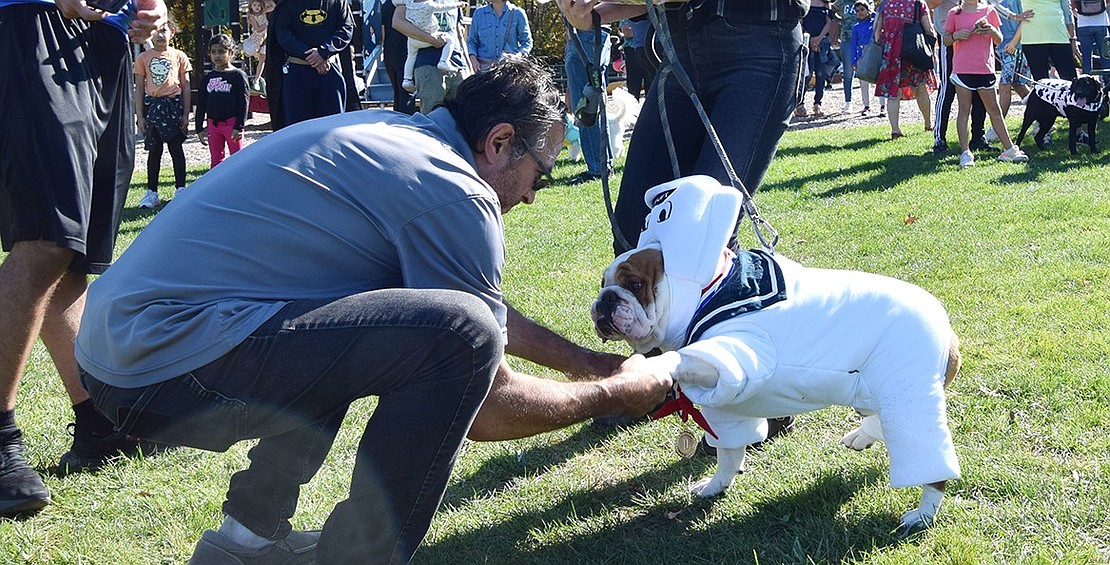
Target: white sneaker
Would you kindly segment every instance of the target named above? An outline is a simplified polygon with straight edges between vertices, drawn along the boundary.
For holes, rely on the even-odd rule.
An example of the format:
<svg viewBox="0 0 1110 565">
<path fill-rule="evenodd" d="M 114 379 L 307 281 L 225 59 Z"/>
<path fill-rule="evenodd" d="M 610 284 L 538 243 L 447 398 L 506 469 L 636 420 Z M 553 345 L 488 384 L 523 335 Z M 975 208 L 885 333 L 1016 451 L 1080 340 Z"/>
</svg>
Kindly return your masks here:
<svg viewBox="0 0 1110 565">
<path fill-rule="evenodd" d="M 960 168 L 967 168 L 973 166 L 975 163 L 974 156 L 970 150 L 966 150 L 961 153 L 960 160 Z"/>
<path fill-rule="evenodd" d="M 153 209 L 162 203 L 161 202 L 157 192 L 148 190 L 144 196 L 143 196 L 138 205 L 140 208 Z"/>
<path fill-rule="evenodd" d="M 1000 140 L 998 135 L 992 127 L 987 129 L 984 135 L 985 140 L 989 143 L 997 142 Z"/>
<path fill-rule="evenodd" d="M 449 74 L 457 71 L 459 69 L 448 62 L 442 62 L 437 64 L 437 68 L 441 73 L 445 74 Z"/>
<path fill-rule="evenodd" d="M 998 159 L 1003 162 L 1009 162 L 1022 163 L 1028 161 L 1028 156 L 1017 146 L 1015 145 L 1004 151 L 999 155 Z"/>
<path fill-rule="evenodd" d="M 413 79 L 405 78 L 402 83 L 402 88 L 407 92 L 411 93 L 415 92 L 416 88 Z"/>
</svg>

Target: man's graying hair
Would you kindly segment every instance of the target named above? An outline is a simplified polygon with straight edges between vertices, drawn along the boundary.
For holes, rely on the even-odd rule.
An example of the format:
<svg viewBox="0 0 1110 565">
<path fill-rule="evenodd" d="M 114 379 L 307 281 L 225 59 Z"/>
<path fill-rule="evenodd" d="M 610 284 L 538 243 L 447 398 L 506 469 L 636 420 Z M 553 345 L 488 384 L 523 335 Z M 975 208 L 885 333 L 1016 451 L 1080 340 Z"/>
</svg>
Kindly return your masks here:
<svg viewBox="0 0 1110 565">
<path fill-rule="evenodd" d="M 487 70 L 465 79 L 460 85 L 455 98 L 443 104 L 454 117 L 468 144 L 477 151 L 482 141 L 496 124 L 507 123 L 513 126 L 519 141 L 538 151 L 545 149 L 547 134 L 553 126 L 565 127 L 565 105 L 550 73 L 536 60 L 520 56 L 506 56 Z M 514 156 L 524 155 L 524 147 L 518 142 L 514 147 Z"/>
</svg>

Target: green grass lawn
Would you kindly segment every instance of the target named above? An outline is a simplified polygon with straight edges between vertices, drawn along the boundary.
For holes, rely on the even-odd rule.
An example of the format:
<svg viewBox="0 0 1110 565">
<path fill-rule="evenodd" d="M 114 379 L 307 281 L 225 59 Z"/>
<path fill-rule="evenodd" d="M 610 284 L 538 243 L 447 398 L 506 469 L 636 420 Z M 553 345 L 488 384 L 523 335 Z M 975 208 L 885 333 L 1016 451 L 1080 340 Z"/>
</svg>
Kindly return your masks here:
<svg viewBox="0 0 1110 565">
<path fill-rule="evenodd" d="M 672 447 L 679 429 L 695 429 L 673 417 L 613 433 L 582 424 L 523 441 L 466 444 L 441 507 L 415 563 L 692 563 L 1110 563 L 1110 471 L 1103 473 L 1110 445 L 1110 271 L 1110 199 L 1107 195 L 1109 154 L 1069 156 L 1062 140 L 1044 153 L 1031 148 L 1029 165 L 1000 164 L 984 154 L 974 169 L 959 171 L 957 154 L 938 160 L 927 154 L 932 137 L 909 124 L 906 138 L 889 142 L 885 126 L 787 133 L 756 200 L 762 213 L 782 234 L 778 252 L 812 266 L 860 269 L 898 277 L 928 288 L 946 304 L 963 345 L 964 365 L 950 392 L 949 415 L 964 476 L 951 484 L 935 528 L 903 540 L 891 535 L 901 513 L 917 504 L 918 489 L 889 489 L 885 451 L 881 446 L 856 454 L 837 442 L 855 423 L 852 411 L 838 408 L 800 416 L 795 432 L 748 459 L 748 467 L 724 496 L 709 502 L 692 498 L 687 488 L 714 468 L 706 458 L 681 459 Z M 217 524 L 229 474 L 245 465 L 246 442 L 222 455 L 182 449 L 156 458 L 118 462 L 97 474 L 47 479 L 55 502 L 33 519 L 0 521 L 0 563 L 184 563 L 203 529 Z M 508 265 L 504 285 L 509 301 L 524 313 L 591 347 L 625 352 L 623 344 L 603 344 L 593 335 L 588 309 L 612 250 L 599 183 L 545 189 L 535 205 L 519 207 L 507 216 Z M 33 464 L 46 470 L 68 446 L 69 407 L 45 350 L 38 346 L 20 392 L 19 411 Z M 357 441 L 373 401 L 357 402 L 324 469 L 304 491 L 295 527 L 319 528 L 333 504 L 345 496 Z M 122 229 L 121 250 L 154 214 L 129 208 Z M 561 378 L 550 371 L 513 359 L 518 369 Z M 561 162 L 555 178 L 572 176 L 582 166 Z M 741 237 L 754 246 L 747 223 Z M 137 181 L 131 205 L 143 194 Z M 1099 140 L 1110 148 L 1105 126 Z"/>
</svg>

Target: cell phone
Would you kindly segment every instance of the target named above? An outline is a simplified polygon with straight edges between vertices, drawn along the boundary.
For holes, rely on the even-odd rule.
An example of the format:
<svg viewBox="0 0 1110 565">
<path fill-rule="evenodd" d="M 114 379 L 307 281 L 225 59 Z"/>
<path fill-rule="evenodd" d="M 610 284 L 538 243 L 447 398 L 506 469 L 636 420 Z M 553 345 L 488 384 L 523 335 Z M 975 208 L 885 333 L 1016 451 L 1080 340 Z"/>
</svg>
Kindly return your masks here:
<svg viewBox="0 0 1110 565">
<path fill-rule="evenodd" d="M 125 7 L 130 0 L 86 0 L 86 4 L 90 7 L 112 14 L 117 13 Z"/>
</svg>

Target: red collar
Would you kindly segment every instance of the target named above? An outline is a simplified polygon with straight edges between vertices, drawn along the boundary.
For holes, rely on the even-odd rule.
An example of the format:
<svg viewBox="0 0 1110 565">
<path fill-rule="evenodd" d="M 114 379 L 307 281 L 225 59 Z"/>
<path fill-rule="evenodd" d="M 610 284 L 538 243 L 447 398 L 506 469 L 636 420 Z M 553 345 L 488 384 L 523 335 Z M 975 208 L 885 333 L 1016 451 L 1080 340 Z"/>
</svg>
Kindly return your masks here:
<svg viewBox="0 0 1110 565">
<path fill-rule="evenodd" d="M 719 262 L 717 272 L 712 280 L 701 290 L 701 295 L 704 296 L 725 276 L 732 259 L 735 255 L 732 251 L 727 248 L 726 247 L 722 253 L 722 258 Z"/>
</svg>

